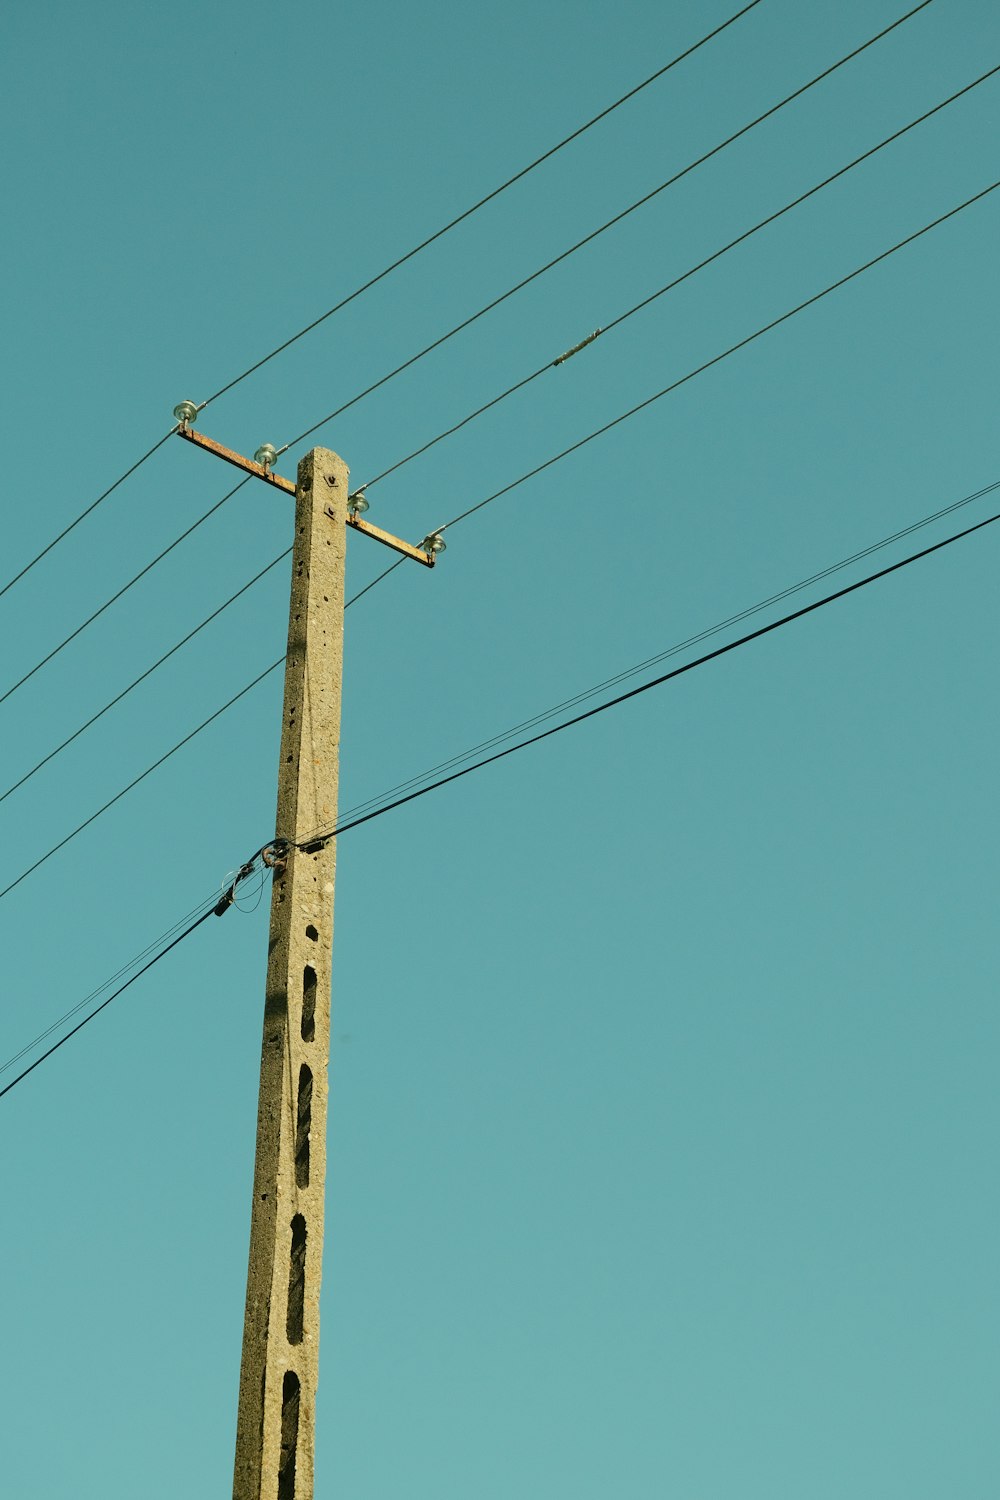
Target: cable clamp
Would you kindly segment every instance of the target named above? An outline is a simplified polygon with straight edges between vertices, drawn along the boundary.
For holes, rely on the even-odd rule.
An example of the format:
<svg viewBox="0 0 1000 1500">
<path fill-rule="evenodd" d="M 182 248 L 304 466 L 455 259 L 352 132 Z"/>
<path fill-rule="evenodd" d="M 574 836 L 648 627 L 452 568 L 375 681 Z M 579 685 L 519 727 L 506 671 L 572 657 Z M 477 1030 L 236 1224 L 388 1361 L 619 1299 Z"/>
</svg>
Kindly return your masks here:
<svg viewBox="0 0 1000 1500">
<path fill-rule="evenodd" d="M 561 365 L 590 344 L 603 332 L 603 328 L 597 328 L 589 335 L 574 346 L 555 359 L 552 363 L 554 367 Z"/>
<path fill-rule="evenodd" d="M 229 908 L 234 904 L 236 888 L 241 881 L 249 877 L 254 871 L 256 860 L 256 856 L 239 868 L 234 877 L 223 893 L 219 901 L 213 909 L 213 914 L 219 917 L 223 916 Z"/>
<path fill-rule="evenodd" d="M 289 846 L 287 840 L 275 840 L 261 850 L 261 857 L 263 864 L 277 875 L 282 873 L 286 865 Z"/>
</svg>

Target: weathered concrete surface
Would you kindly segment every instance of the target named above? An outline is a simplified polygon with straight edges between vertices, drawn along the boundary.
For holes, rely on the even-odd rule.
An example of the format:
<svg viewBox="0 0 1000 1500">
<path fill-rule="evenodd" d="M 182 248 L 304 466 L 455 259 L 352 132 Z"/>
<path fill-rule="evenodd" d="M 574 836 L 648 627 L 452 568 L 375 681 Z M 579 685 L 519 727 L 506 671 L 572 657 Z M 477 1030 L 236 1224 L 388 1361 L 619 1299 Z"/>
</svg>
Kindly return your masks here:
<svg viewBox="0 0 1000 1500">
<path fill-rule="evenodd" d="M 294 850 L 273 882 L 258 1118 L 257 1144 L 233 1493 L 235 1500 L 312 1500 L 325 1175 L 335 843 L 312 853 Z M 277 837 L 301 842 L 336 819 L 341 699 L 348 468 L 336 454 L 316 448 L 299 464 L 276 830 Z"/>
</svg>

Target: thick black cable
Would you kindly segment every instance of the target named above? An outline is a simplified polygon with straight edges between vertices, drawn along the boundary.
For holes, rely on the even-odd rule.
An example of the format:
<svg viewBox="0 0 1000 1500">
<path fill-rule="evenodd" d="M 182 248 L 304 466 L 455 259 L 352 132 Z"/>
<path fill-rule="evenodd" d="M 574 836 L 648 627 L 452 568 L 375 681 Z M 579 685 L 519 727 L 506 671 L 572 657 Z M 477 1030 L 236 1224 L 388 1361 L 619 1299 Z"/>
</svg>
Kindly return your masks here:
<svg viewBox="0 0 1000 1500">
<path fill-rule="evenodd" d="M 360 826 L 446 785 L 603 713 L 777 630 L 959 541 L 999 521 L 999 512 L 971 526 L 805 606 L 675 668 L 633 689 L 455 772 L 355 819 L 299 842 L 296 847 L 313 847 Z"/>
<path fill-rule="evenodd" d="M 436 775 L 541 723 L 698 644 L 868 557 L 890 545 L 1000 489 L 1000 478 L 963 497 L 770 595 L 660 651 L 472 746 L 380 793 L 352 806 L 341 817 L 349 819 Z M 313 830 L 311 837 L 317 836 L 320 830 Z"/>
<path fill-rule="evenodd" d="M 176 538 L 44 657 L 0 696 L 0 705 L 4 702 L 46 665 L 95 621 L 228 501 L 252 476 L 248 475 L 229 491 L 206 512 Z"/>
<path fill-rule="evenodd" d="M 996 66 L 899 129 L 708 256 L 596 330 L 585 343 L 589 343 L 620 326 L 637 313 L 646 309 L 656 301 L 837 180 L 998 73 L 1000 65 Z M 512 395 L 522 390 L 542 375 L 566 362 L 567 355 L 550 359 L 530 373 L 358 487 L 355 493 L 366 492 L 380 482 L 493 408 Z"/>
<path fill-rule="evenodd" d="M 129 973 L 147 957 L 170 939 L 175 933 L 195 916 L 207 909 L 214 909 L 218 902 L 219 896 L 217 891 L 211 897 L 201 901 L 168 929 L 127 962 L 37 1035 L 4 1061 L 0 1066 L 0 1075 L 6 1072 L 80 1011 L 106 991 L 112 985 Z"/>
<path fill-rule="evenodd" d="M 203 409 L 384 279 L 459 225 L 627 102 L 716 37 L 759 4 L 761 0 L 751 0 L 737 12 L 579 127 L 439 229 L 394 261 L 215 392 L 201 405 Z"/>
<path fill-rule="evenodd" d="M 622 211 L 455 326 L 283 445 L 281 452 L 291 448 L 383 386 L 598 237 L 752 130 L 880 40 L 926 7 L 933 0 L 922 0 L 919 4 L 711 149 L 697 158 Z"/>
<path fill-rule="evenodd" d="M 999 521 L 1000 511 L 983 520 L 851 584 L 673 669 L 629 691 L 498 752 L 371 812 L 301 841 L 295 847 L 311 847 L 320 842 L 325 842 L 498 761 L 584 722 L 777 630 L 951 545 Z M 221 914 L 232 901 L 238 879 L 251 870 L 266 848 L 288 847 L 288 841 L 274 840 L 256 851 L 240 870 L 225 900 L 206 911 L 167 947 L 41 1057 L 0 1092 L 0 1099 L 139 977 L 182 941 L 213 913 Z"/>
<path fill-rule="evenodd" d="M 17 583 L 61 541 L 67 536 L 126 480 L 152 456 L 178 429 L 175 425 L 91 503 L 0 589 L 0 598 Z"/>
<path fill-rule="evenodd" d="M 440 532 L 455 525 L 587 445 L 690 381 L 794 317 L 900 250 L 981 200 L 1000 187 L 1000 178 L 981 191 L 922 227 L 788 311 L 772 320 L 718 354 L 552 457 L 461 512 L 433 530 Z"/>
<path fill-rule="evenodd" d="M 98 1006 L 11 1081 L 0 1090 L 0 1098 L 7 1094 L 99 1014 L 139 978 L 188 937 L 214 913 L 211 906 Z"/>
<path fill-rule="evenodd" d="M 277 565 L 291 554 L 293 548 L 289 547 L 276 557 L 129 684 L 23 775 L 0 795 L 0 804 L 16 791 L 102 717 L 114 707 L 243 595 Z"/>
</svg>

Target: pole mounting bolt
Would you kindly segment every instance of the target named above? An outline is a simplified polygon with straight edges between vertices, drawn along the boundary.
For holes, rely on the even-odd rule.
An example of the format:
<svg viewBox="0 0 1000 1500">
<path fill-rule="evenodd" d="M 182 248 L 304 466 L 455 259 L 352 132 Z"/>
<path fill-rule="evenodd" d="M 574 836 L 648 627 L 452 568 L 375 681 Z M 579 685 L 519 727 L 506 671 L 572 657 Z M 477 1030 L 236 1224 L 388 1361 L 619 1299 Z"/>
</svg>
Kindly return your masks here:
<svg viewBox="0 0 1000 1500">
<path fill-rule="evenodd" d="M 269 473 L 274 462 L 277 456 L 277 451 L 273 444 L 268 443 L 264 443 L 255 451 L 254 458 L 255 462 L 261 465 L 265 473 Z"/>
<path fill-rule="evenodd" d="M 183 400 L 173 410 L 173 414 L 183 430 L 187 430 L 195 422 L 199 409 L 197 405 L 189 400 Z"/>
</svg>

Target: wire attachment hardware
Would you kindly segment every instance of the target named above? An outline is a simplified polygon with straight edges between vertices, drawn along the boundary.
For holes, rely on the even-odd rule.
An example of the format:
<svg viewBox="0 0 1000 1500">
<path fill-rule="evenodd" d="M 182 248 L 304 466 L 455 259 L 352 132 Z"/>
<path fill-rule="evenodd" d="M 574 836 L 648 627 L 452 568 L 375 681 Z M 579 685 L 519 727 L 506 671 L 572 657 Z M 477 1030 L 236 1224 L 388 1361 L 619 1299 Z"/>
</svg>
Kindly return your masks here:
<svg viewBox="0 0 1000 1500">
<path fill-rule="evenodd" d="M 236 889 L 240 882 L 248 877 L 254 872 L 256 861 L 256 856 L 238 869 L 230 883 L 225 889 L 219 901 L 213 909 L 213 914 L 220 918 L 234 904 Z"/>
<path fill-rule="evenodd" d="M 592 333 L 558 357 L 552 363 L 554 368 L 564 363 L 590 344 L 605 331 L 601 328 L 597 328 Z"/>
<path fill-rule="evenodd" d="M 190 400 L 184 400 L 174 407 L 173 414 L 179 423 L 182 431 L 187 431 L 197 418 L 199 407 Z"/>
<path fill-rule="evenodd" d="M 428 534 L 419 545 L 420 550 L 435 558 L 446 550 L 446 544 L 439 530 Z"/>
<path fill-rule="evenodd" d="M 259 446 L 252 461 L 241 454 L 225 447 L 182 422 L 176 430 L 176 435 L 190 443 L 211 453 L 248 474 L 294 496 L 296 492 L 295 484 L 274 471 L 272 466 L 283 449 L 276 449 L 273 444 L 266 443 Z M 369 507 L 363 493 L 365 486 L 361 486 L 353 495 L 349 495 L 346 520 L 349 527 L 357 531 L 426 567 L 433 567 L 436 553 L 445 549 L 443 545 L 419 548 L 364 520 L 361 514 Z M 333 517 L 338 514 L 333 507 L 327 507 L 327 514 Z"/>
<path fill-rule="evenodd" d="M 277 840 L 261 849 L 261 858 L 264 865 L 273 871 L 275 876 L 279 876 L 283 872 L 287 862 L 288 846 L 287 842 L 283 840 Z"/>
</svg>

